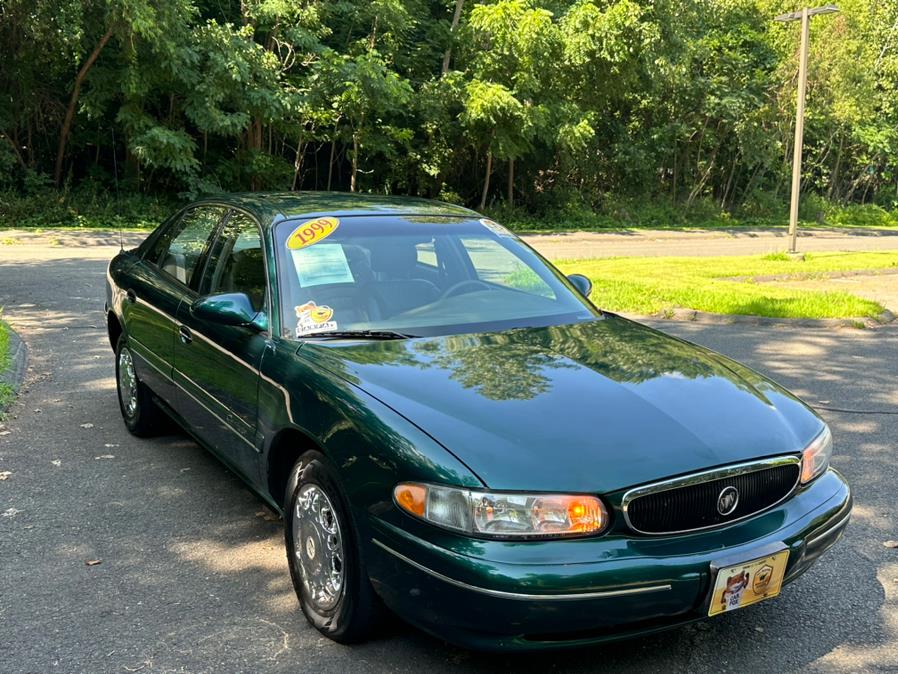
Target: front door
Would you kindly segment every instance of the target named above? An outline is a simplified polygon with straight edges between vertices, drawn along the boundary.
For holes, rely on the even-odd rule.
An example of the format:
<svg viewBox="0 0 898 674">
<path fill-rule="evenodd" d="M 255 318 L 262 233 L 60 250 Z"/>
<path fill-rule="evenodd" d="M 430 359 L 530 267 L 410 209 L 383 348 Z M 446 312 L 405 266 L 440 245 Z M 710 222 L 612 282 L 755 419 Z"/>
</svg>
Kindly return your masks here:
<svg viewBox="0 0 898 674">
<path fill-rule="evenodd" d="M 254 483 L 259 479 L 258 452 L 256 438 L 259 365 L 270 336 L 255 327 L 228 326 L 210 322 L 192 315 L 190 302 L 183 302 L 178 311 L 179 334 L 174 346 L 174 377 L 182 396 L 178 407 L 190 423 L 192 430 L 226 462 Z M 200 297 L 220 293 L 246 293 L 257 312 L 267 312 L 268 297 L 264 256 L 260 228 L 254 219 L 240 211 L 232 211 L 212 245 L 204 273 L 198 288 Z"/>
<path fill-rule="evenodd" d="M 216 229 L 225 211 L 224 208 L 201 206 L 186 211 L 164 228 L 147 254 L 131 271 L 132 285 L 126 289 L 126 300 L 123 305 L 123 317 L 138 376 L 159 396 L 174 406 L 176 398 L 172 377 L 173 348 L 177 329 L 177 310 L 182 300 L 192 294 L 191 285 Z"/>
</svg>

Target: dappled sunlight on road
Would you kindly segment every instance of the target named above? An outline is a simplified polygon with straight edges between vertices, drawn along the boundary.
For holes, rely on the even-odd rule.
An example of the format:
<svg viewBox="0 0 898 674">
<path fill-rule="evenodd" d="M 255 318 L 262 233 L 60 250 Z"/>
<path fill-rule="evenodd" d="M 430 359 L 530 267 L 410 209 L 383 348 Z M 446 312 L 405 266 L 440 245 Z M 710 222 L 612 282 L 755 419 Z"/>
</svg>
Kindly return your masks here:
<svg viewBox="0 0 898 674">
<path fill-rule="evenodd" d="M 266 580 L 265 585 L 268 594 L 259 598 L 271 612 L 295 614 L 299 608 L 287 567 L 284 551 L 284 538 L 278 525 L 277 533 L 257 540 L 239 542 L 212 538 L 177 542 L 170 545 L 170 550 L 181 559 L 199 567 L 200 572 L 209 571 L 219 574 L 262 574 Z"/>
<path fill-rule="evenodd" d="M 854 516 L 842 542 L 775 601 L 667 633 L 580 651 L 515 657 L 474 654 L 449 646 L 401 623 L 390 623 L 379 638 L 353 648 L 333 644 L 308 626 L 299 610 L 284 556 L 282 523 L 227 469 L 185 435 L 168 428 L 166 434 L 145 441 L 129 435 L 120 421 L 113 374 L 114 358 L 106 337 L 102 312 L 105 265 L 118 246 L 41 247 L 22 245 L 0 246 L 0 306 L 29 346 L 29 371 L 23 392 L 6 421 L 10 434 L 0 437 L 0 469 L 12 472 L 0 485 L 0 513 L 12 508 L 16 513 L 0 520 L 0 576 L 7 580 L 0 595 L 0 615 L 15 637 L 0 646 L 7 660 L 27 671 L 237 671 L 270 672 L 427 669 L 431 674 L 463 668 L 471 672 L 620 671 L 838 671 L 898 667 L 898 560 L 882 541 L 898 538 L 893 492 L 898 479 L 898 416 L 863 412 L 898 410 L 898 328 L 826 330 L 652 322 L 666 330 L 740 359 L 805 397 L 832 426 L 837 447 L 833 463 L 852 483 L 856 500 Z"/>
<path fill-rule="evenodd" d="M 883 628 L 892 637 L 884 644 L 870 643 L 866 644 L 838 646 L 833 651 L 819 659 L 815 664 L 833 671 L 859 671 L 863 670 L 892 671 L 898 668 L 898 656 L 895 652 L 894 643 L 898 636 L 898 562 L 882 565 L 877 574 L 877 578 L 885 594 L 885 600 L 878 611 L 878 616 Z"/>
</svg>

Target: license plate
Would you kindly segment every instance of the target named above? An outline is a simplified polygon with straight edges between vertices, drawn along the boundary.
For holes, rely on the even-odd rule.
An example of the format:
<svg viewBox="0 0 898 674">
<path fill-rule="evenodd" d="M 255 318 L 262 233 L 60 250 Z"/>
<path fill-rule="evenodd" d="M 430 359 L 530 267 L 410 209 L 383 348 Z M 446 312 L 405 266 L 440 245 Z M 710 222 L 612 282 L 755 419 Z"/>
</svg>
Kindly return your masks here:
<svg viewBox="0 0 898 674">
<path fill-rule="evenodd" d="M 708 614 L 710 616 L 741 608 L 778 595 L 780 593 L 789 555 L 789 550 L 783 550 L 773 554 L 718 569 L 712 593 Z"/>
</svg>

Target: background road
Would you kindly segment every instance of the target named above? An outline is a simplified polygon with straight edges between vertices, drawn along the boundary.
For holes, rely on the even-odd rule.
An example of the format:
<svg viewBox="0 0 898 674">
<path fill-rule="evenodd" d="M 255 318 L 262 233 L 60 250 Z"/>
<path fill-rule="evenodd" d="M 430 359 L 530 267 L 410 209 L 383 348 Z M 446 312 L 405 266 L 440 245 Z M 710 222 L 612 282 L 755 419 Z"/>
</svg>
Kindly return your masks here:
<svg viewBox="0 0 898 674">
<path fill-rule="evenodd" d="M 576 259 L 610 257 L 699 256 L 760 255 L 788 250 L 788 241 L 786 228 L 771 229 L 722 228 L 714 230 L 664 230 L 636 229 L 627 231 L 593 232 L 572 231 L 554 234 L 527 235 L 522 237 L 548 259 Z M 863 229 L 801 228 L 799 232 L 798 248 L 799 252 L 878 251 L 898 249 L 898 229 Z M 40 256 L 54 253 L 47 248 L 118 246 L 120 234 L 110 231 L 45 230 L 41 232 L 28 230 L 0 230 L 0 245 L 16 245 L 20 250 Z M 146 234 L 128 232 L 121 236 L 126 246 L 136 245 Z"/>
<path fill-rule="evenodd" d="M 851 412 L 822 411 L 832 425 L 837 445 L 834 465 L 845 473 L 855 490 L 855 515 L 842 543 L 775 601 L 660 635 L 582 651 L 513 658 L 475 654 L 442 643 L 400 623 L 389 625 L 380 639 L 352 648 L 332 644 L 307 625 L 297 607 L 285 565 L 280 524 L 222 465 L 181 434 L 141 441 L 128 435 L 119 417 L 114 386 L 112 353 L 106 341 L 102 311 L 105 264 L 118 248 L 106 239 L 73 236 L 55 244 L 0 244 L 0 307 L 31 348 L 28 381 L 0 434 L 0 470 L 13 473 L 0 484 L 0 672 L 270 672 L 425 671 L 429 674 L 461 668 L 472 671 L 821 671 L 898 671 L 898 550 L 884 548 L 883 541 L 898 538 L 894 496 L 898 475 L 895 440 L 898 435 L 898 328 L 835 331 L 659 323 L 661 328 L 717 349 L 773 376 L 817 406 L 855 410 Z"/>
</svg>

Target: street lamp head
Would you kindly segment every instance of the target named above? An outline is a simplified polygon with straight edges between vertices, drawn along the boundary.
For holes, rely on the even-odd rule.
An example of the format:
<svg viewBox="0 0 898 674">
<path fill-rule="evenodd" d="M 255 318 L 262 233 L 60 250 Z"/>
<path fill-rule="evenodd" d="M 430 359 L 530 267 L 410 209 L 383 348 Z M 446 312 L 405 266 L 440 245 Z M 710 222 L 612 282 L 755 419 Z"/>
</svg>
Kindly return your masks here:
<svg viewBox="0 0 898 674">
<path fill-rule="evenodd" d="M 832 4 L 829 4 L 824 6 L 813 8 L 808 8 L 807 13 L 808 17 L 823 14 L 835 13 L 840 11 L 836 5 Z M 780 22 L 787 22 L 802 19 L 803 10 L 777 16 L 774 20 Z"/>
</svg>

